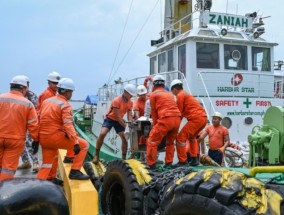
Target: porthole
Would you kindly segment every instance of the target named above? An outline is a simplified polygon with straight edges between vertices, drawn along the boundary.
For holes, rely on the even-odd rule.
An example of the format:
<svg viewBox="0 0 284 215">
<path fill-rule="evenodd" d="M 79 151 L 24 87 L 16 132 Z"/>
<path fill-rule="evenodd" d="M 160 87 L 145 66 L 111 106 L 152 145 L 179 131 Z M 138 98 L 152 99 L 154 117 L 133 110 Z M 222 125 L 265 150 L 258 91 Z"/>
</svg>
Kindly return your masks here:
<svg viewBox="0 0 284 215">
<path fill-rule="evenodd" d="M 222 125 L 228 129 L 232 126 L 232 122 L 231 118 L 227 117 L 224 117 L 221 122 Z"/>
<path fill-rule="evenodd" d="M 244 119 L 244 123 L 248 125 L 251 125 L 253 122 L 253 118 L 251 117 L 247 117 Z"/>
</svg>

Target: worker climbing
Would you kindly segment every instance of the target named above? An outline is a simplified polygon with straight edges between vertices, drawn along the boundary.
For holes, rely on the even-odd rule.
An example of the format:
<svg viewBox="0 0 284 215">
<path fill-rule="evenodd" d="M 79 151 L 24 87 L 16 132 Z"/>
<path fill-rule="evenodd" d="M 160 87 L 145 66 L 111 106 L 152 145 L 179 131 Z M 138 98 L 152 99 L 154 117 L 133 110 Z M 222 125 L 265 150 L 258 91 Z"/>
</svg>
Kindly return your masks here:
<svg viewBox="0 0 284 215">
<path fill-rule="evenodd" d="M 40 143 L 42 147 L 43 163 L 37 175 L 37 178 L 50 180 L 56 184 L 62 185 L 60 179 L 50 177 L 49 174 L 51 171 L 56 172 L 55 166 L 53 164 L 57 157 L 58 149 L 65 149 L 74 151 L 75 158 L 71 166 L 71 170 L 69 174 L 69 179 L 86 180 L 90 177 L 84 174 L 80 170 L 88 150 L 89 145 L 87 141 L 79 137 L 78 136 L 74 128 L 73 123 L 72 108 L 68 102 L 71 98 L 75 87 L 73 80 L 69 78 L 62 78 L 58 84 L 58 95 L 45 100 L 42 105 L 40 111 L 40 127 L 39 131 L 40 137 Z"/>
</svg>

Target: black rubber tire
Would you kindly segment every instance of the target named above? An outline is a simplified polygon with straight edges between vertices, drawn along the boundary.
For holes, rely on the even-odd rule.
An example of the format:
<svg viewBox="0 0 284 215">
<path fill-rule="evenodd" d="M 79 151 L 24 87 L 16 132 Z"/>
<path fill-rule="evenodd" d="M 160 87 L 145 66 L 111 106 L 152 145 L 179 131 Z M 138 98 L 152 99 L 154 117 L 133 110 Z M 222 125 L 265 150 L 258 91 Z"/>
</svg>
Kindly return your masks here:
<svg viewBox="0 0 284 215">
<path fill-rule="evenodd" d="M 151 182 L 149 186 L 152 188 L 148 188 L 143 192 L 145 196 L 144 199 L 144 215 L 148 215 L 155 214 L 155 213 L 159 207 L 160 202 L 160 198 L 159 194 L 162 195 L 159 193 L 167 190 L 169 185 L 172 181 L 177 180 L 181 178 L 191 172 L 192 172 L 192 169 L 187 167 L 178 167 L 180 168 L 173 169 L 166 172 L 158 173 L 158 174 L 153 173 L 153 177 Z"/>
<path fill-rule="evenodd" d="M 251 191 L 256 192 L 260 201 L 263 195 L 259 190 L 258 187 L 254 187 L 253 183 L 247 187 L 243 186 L 242 177 L 249 180 L 252 178 L 243 174 L 233 171 L 219 169 L 199 171 L 198 173 L 192 173 L 183 178 L 179 183 L 172 183 L 171 185 L 164 194 L 161 202 L 160 211 L 160 215 L 198 215 L 202 214 L 211 215 L 239 215 L 248 214 L 252 215 L 256 213 L 258 206 L 249 209 L 240 202 L 246 196 L 245 193 Z M 230 185 L 226 184 L 227 185 L 222 184 L 224 175 L 222 171 L 226 171 L 233 175 L 238 175 Z M 283 192 L 282 194 L 276 189 L 265 187 L 263 193 L 266 193 L 269 189 L 274 191 L 283 198 Z M 265 215 L 274 214 L 269 207 Z M 263 183 L 254 178 L 252 179 L 256 181 L 264 187 Z M 283 201 L 280 205 L 280 214 L 282 214 L 282 210 Z M 242 176 L 238 178 L 239 174 L 242 174 Z M 270 203 L 274 204 L 270 198 Z"/>
<path fill-rule="evenodd" d="M 101 202 L 102 210 L 104 214 L 113 215 L 143 215 L 143 199 L 142 186 L 138 184 L 136 177 L 128 163 L 122 160 L 117 160 L 109 163 L 107 170 L 103 179 L 103 182 L 101 196 Z"/>
<path fill-rule="evenodd" d="M 51 182 L 34 178 L 15 178 L 11 179 L 8 179 L 0 182 L 0 214 L 3 215 L 66 215 L 70 215 L 69 210 L 68 203 L 66 197 L 62 188 L 56 185 Z"/>
<path fill-rule="evenodd" d="M 266 183 L 266 188 L 269 189 L 276 191 L 277 193 L 281 195 L 284 200 L 284 187 L 283 185 L 267 184 Z M 281 215 L 284 215 L 284 202 L 282 202 L 281 205 Z"/>
</svg>

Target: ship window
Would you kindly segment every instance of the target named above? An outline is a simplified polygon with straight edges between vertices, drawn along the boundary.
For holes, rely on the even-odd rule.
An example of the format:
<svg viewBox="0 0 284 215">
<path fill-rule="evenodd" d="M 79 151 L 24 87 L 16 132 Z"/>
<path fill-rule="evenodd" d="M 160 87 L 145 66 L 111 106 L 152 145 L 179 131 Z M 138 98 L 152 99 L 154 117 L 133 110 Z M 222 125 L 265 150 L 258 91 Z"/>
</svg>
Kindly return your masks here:
<svg viewBox="0 0 284 215">
<path fill-rule="evenodd" d="M 211 30 L 200 30 L 198 33 L 198 35 L 203 36 L 217 36 L 215 32 Z"/>
<path fill-rule="evenodd" d="M 197 64 L 197 68 L 201 68 L 218 69 L 220 68 L 219 53 L 219 44 L 207 43 L 201 43 L 197 42 L 196 45 Z"/>
<path fill-rule="evenodd" d="M 174 67 L 174 59 L 173 50 L 172 49 L 168 51 L 167 54 L 168 69 L 168 71 L 174 71 L 175 70 Z"/>
<path fill-rule="evenodd" d="M 224 45 L 224 59 L 225 69 L 240 70 L 248 70 L 247 52 L 247 48 L 246 46 L 234 45 Z"/>
<path fill-rule="evenodd" d="M 179 46 L 178 49 L 178 70 L 184 74 L 185 77 L 186 75 L 186 45 L 181 45 L 183 46 Z M 180 76 L 179 78 L 181 78 Z"/>
<path fill-rule="evenodd" d="M 167 67 L 166 66 L 166 52 L 163 53 L 158 56 L 158 73 L 166 72 Z"/>
<path fill-rule="evenodd" d="M 271 66 L 270 49 L 268 48 L 256 47 L 252 47 L 252 70 L 255 71 L 271 71 Z"/>
<path fill-rule="evenodd" d="M 227 117 L 224 117 L 221 122 L 222 125 L 228 129 L 231 128 L 232 124 L 232 122 L 231 118 Z"/>
<path fill-rule="evenodd" d="M 153 57 L 151 57 L 150 60 L 150 74 L 153 75 L 151 74 L 155 74 L 158 72 L 156 70 L 157 66 L 156 68 L 157 62 L 157 57 L 155 56 Z"/>
</svg>

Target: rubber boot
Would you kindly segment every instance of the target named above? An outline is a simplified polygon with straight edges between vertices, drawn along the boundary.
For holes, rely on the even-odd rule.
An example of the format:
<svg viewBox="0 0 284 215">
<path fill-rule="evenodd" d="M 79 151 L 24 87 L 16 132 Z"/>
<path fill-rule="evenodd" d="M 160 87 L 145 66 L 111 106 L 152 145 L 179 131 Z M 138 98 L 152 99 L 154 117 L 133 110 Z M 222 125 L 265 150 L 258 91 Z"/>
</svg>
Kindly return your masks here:
<svg viewBox="0 0 284 215">
<path fill-rule="evenodd" d="M 55 184 L 56 185 L 63 186 L 63 180 L 62 180 L 58 178 L 53 178 L 51 179 L 46 179 L 49 181 Z"/>
<path fill-rule="evenodd" d="M 157 168 L 156 164 L 152 164 L 154 165 L 149 165 L 149 169 L 153 171 L 157 170 Z"/>
<path fill-rule="evenodd" d="M 168 169 L 172 169 L 173 168 L 172 163 L 166 163 L 163 167 L 163 168 Z"/>
<path fill-rule="evenodd" d="M 178 162 L 178 163 L 173 165 L 174 168 L 183 167 L 188 166 L 188 162 L 186 161 L 184 162 Z"/>
<path fill-rule="evenodd" d="M 89 176 L 84 174 L 79 170 L 77 170 L 71 169 L 69 175 L 69 179 L 78 180 L 88 180 L 89 178 Z"/>
<path fill-rule="evenodd" d="M 198 166 L 199 165 L 199 161 L 197 157 L 192 157 L 191 159 L 190 166 Z"/>
</svg>

